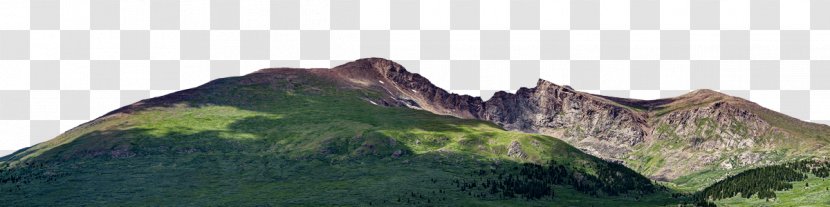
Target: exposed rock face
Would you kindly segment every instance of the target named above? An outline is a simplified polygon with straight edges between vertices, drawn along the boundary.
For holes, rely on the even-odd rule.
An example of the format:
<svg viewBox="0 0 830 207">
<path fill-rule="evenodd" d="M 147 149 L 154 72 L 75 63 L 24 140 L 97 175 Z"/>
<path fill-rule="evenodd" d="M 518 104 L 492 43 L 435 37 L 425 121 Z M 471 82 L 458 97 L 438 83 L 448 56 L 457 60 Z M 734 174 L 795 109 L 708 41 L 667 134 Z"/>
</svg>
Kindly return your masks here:
<svg viewBox="0 0 830 207">
<path fill-rule="evenodd" d="M 341 82 L 347 87 L 366 88 L 384 92 L 386 96 L 365 99 L 377 105 L 422 109 L 438 114 L 489 121 L 511 130 L 544 134 L 562 139 L 586 152 L 605 159 L 619 161 L 656 179 L 669 180 L 709 167 L 726 168 L 739 167 L 734 165 L 755 165 L 764 157 L 745 153 L 751 151 L 774 151 L 785 140 L 794 137 L 793 132 L 804 129 L 830 134 L 830 126 L 806 123 L 771 111 L 749 101 L 708 90 L 700 90 L 675 98 L 652 100 L 640 100 L 602 96 L 576 91 L 567 86 L 561 86 L 540 79 L 535 88 L 521 88 L 514 94 L 498 91 L 488 102 L 473 96 L 453 94 L 435 86 L 422 76 L 407 71 L 399 64 L 381 58 L 370 58 L 357 60 L 328 70 L 313 70 L 312 73 Z M 516 141 L 510 145 L 510 156 L 522 156 L 521 146 Z M 788 123 L 785 127 L 774 125 L 770 120 Z M 725 162 L 729 160 L 740 160 L 737 162 Z"/>
<path fill-rule="evenodd" d="M 489 100 L 485 102 L 478 97 L 452 94 L 431 84 L 427 79 L 417 74 L 407 72 L 402 66 L 384 59 L 371 58 L 358 60 L 335 68 L 340 77 L 348 77 L 349 81 L 359 86 L 366 86 L 360 84 L 369 84 L 381 87 L 389 93 L 389 97 L 375 102 L 396 106 L 407 106 L 423 109 L 439 114 L 451 115 L 455 117 L 488 120 L 511 130 L 546 134 L 565 139 L 572 143 L 584 143 L 577 146 L 606 158 L 616 158 L 629 151 L 631 146 L 641 142 L 649 132 L 645 117 L 615 105 L 610 101 L 588 94 L 575 91 L 540 79 L 536 88 L 522 88 L 515 94 L 498 92 Z"/>
<path fill-rule="evenodd" d="M 745 165 L 749 165 L 758 163 L 761 159 L 761 155 L 762 154 L 749 152 L 745 152 L 741 154 L 739 158 L 740 164 Z"/>
<path fill-rule="evenodd" d="M 438 114 L 451 115 L 463 118 L 477 118 L 480 111 L 482 111 L 482 100 L 477 97 L 453 94 L 435 86 L 425 78 L 417 74 L 411 73 L 407 71 L 400 65 L 388 60 L 376 58 L 362 59 L 333 68 L 333 75 L 337 78 L 345 78 L 347 83 L 355 86 L 353 87 L 374 87 L 387 92 L 389 96 L 377 101 L 377 102 L 392 106 L 404 106 L 427 110 Z"/>
<path fill-rule="evenodd" d="M 760 138 L 776 134 L 785 135 L 772 131 L 773 127 L 757 115 L 748 110 L 729 102 L 716 102 L 705 106 L 683 110 L 666 114 L 658 119 L 656 125 L 665 131 L 655 130 L 656 139 L 663 139 L 678 138 L 687 140 L 694 148 L 707 151 L 717 151 L 723 149 L 748 149 L 754 147 L 756 143 L 762 141 Z"/>
<path fill-rule="evenodd" d="M 527 154 L 522 150 L 521 145 L 518 141 L 514 141 L 509 145 L 507 155 L 510 157 L 518 159 L 523 159 L 527 158 Z"/>
<path fill-rule="evenodd" d="M 508 129 L 545 134 L 562 138 L 571 143 L 579 143 L 578 147 L 594 154 L 603 154 L 605 158 L 617 158 L 630 150 L 630 146 L 642 142 L 648 132 L 648 127 L 644 116 L 614 105 L 605 100 L 583 93 L 577 92 L 566 87 L 561 87 L 544 80 L 539 80 L 536 88 L 522 88 L 514 94 L 503 92 L 498 92 L 489 100 L 483 103 L 484 111 L 477 114 L 479 119 L 491 121 Z"/>
</svg>

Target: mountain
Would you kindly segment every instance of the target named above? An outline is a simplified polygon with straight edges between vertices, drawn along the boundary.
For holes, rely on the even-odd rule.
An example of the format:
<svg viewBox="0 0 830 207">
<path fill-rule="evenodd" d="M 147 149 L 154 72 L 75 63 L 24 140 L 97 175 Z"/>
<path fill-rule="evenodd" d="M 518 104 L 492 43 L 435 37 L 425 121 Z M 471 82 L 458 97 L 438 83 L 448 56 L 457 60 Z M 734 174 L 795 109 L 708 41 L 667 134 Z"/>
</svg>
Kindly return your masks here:
<svg viewBox="0 0 830 207">
<path fill-rule="evenodd" d="M 265 69 L 244 76 L 218 79 L 197 87 L 142 101 L 123 107 L 68 131 L 50 140 L 0 158 L 0 201 L 4 206 L 105 205 L 285 206 L 290 205 L 325 206 L 409 205 L 540 206 L 562 205 L 575 206 L 602 206 L 606 205 L 649 206 L 677 203 L 668 196 L 671 191 L 652 183 L 649 179 L 622 165 L 587 154 L 556 138 L 507 130 L 490 122 L 436 114 L 431 111 L 467 118 L 477 117 L 474 109 L 477 98 L 454 95 L 434 86 L 421 76 L 407 72 L 399 65 L 383 59 L 362 59 L 333 69 Z"/>
<path fill-rule="evenodd" d="M 329 69 L 265 69 L 243 76 L 215 80 L 201 86 L 131 104 L 77 127 L 53 139 L 0 158 L 0 201 L 17 205 L 45 205 L 61 202 L 67 205 L 309 205 L 470 205 L 659 206 L 688 202 L 689 192 L 710 189 L 753 189 L 746 186 L 730 187 L 731 183 L 745 184 L 746 176 L 731 176 L 759 166 L 778 165 L 806 158 L 827 157 L 830 127 L 806 122 L 764 108 L 750 101 L 709 90 L 699 90 L 674 98 L 651 100 L 628 99 L 589 94 L 540 79 L 534 88 L 521 88 L 515 93 L 497 92 L 490 100 L 449 93 L 393 61 L 369 57 Z M 781 197 L 791 203 L 804 201 L 802 193 L 791 193 Z M 822 182 L 819 186 L 830 186 L 823 178 L 809 177 L 804 182 Z M 828 196 L 828 192 L 811 189 L 809 195 Z M 726 205 L 741 201 L 725 200 Z M 654 184 L 647 177 L 660 181 Z"/>
<path fill-rule="evenodd" d="M 654 100 L 640 100 L 603 96 L 581 92 L 540 79 L 534 88 L 521 88 L 514 94 L 501 91 L 494 94 L 491 99 L 484 101 L 477 97 L 449 93 L 433 85 L 423 77 L 406 71 L 402 66 L 387 60 L 379 59 L 362 59 L 334 69 L 350 75 L 351 80 L 359 82 L 381 81 L 371 84 L 383 88 L 389 95 L 378 100 L 386 105 L 407 106 L 461 118 L 485 120 L 510 130 L 547 135 L 560 138 L 588 153 L 606 159 L 621 162 L 657 180 L 672 181 L 684 176 L 705 171 L 740 169 L 806 157 L 827 155 L 830 138 L 830 126 L 805 122 L 765 108 L 748 100 L 705 89 L 694 91 L 678 97 Z M 370 75 L 352 72 L 374 67 Z"/>
</svg>

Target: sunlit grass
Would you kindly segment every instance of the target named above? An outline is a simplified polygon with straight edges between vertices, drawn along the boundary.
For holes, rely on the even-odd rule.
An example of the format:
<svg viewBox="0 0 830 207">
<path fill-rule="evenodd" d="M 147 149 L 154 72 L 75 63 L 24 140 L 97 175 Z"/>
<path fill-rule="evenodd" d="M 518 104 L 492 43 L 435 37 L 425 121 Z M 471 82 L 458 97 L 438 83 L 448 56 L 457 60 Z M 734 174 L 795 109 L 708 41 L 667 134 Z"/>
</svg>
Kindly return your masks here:
<svg viewBox="0 0 830 207">
<path fill-rule="evenodd" d="M 487 122 L 436 115 L 426 111 L 402 108 L 377 106 L 362 99 L 382 96 L 372 91 L 333 88 L 314 80 L 306 80 L 308 85 L 299 85 L 290 90 L 268 85 L 215 85 L 209 93 L 199 94 L 187 102 L 150 107 L 124 115 L 109 116 L 103 122 L 85 125 L 49 142 L 38 145 L 27 151 L 29 162 L 47 163 L 49 173 L 66 173 L 67 177 L 51 182 L 37 180 L 12 193 L 0 194 L 0 200 L 23 204 L 46 204 L 50 203 L 108 205 L 195 205 L 200 206 L 307 205 L 312 206 L 385 204 L 390 205 L 427 205 L 423 199 L 412 203 L 397 200 L 414 192 L 426 194 L 431 199 L 441 199 L 447 205 L 504 206 L 549 205 L 598 206 L 613 203 L 628 206 L 650 206 L 670 203 L 662 192 L 638 199 L 626 196 L 608 197 L 590 197 L 567 186 L 557 186 L 558 198 L 529 201 L 521 199 L 478 199 L 458 190 L 450 181 L 464 178 L 476 169 L 488 169 L 498 166 L 507 168 L 525 162 L 543 163 L 553 160 L 587 174 L 595 174 L 601 160 L 586 154 L 555 138 L 509 131 Z M 514 142 L 519 143 L 527 158 L 516 158 L 507 156 L 508 146 Z M 123 157 L 112 157 L 112 152 L 129 152 Z M 9 190 L 17 186 L 0 184 L 0 190 Z M 437 189 L 447 190 L 443 195 L 434 194 Z M 319 88 L 318 92 L 308 92 L 307 87 Z M 24 197 L 37 199 L 18 200 Z"/>
<path fill-rule="evenodd" d="M 810 175 L 809 178 L 803 181 L 793 182 L 793 189 L 784 191 L 775 191 L 777 198 L 769 201 L 757 198 L 757 196 L 748 199 L 738 196 L 731 198 L 716 201 L 717 204 L 721 206 L 804 206 L 830 206 L 830 181 L 825 178 L 821 178 Z M 809 186 L 805 185 L 809 182 Z"/>
</svg>

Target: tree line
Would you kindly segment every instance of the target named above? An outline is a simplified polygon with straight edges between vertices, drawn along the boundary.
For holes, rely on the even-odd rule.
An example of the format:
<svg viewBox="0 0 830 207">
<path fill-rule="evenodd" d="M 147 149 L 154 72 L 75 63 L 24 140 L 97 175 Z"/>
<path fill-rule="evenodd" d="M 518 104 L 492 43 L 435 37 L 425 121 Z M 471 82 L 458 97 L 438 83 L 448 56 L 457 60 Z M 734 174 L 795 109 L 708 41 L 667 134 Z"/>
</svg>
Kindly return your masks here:
<svg viewBox="0 0 830 207">
<path fill-rule="evenodd" d="M 607 162 L 597 164 L 595 174 L 589 174 L 552 160 L 543 165 L 532 163 L 525 163 L 510 167 L 501 167 L 488 170 L 478 170 L 474 172 L 472 178 L 452 181 L 462 191 L 476 191 L 476 193 L 468 193 L 478 198 L 521 198 L 530 200 L 556 197 L 554 186 L 570 186 L 576 191 L 593 196 L 605 195 L 612 196 L 631 194 L 638 196 L 656 191 L 657 187 L 648 179 L 627 168 L 620 164 Z"/>
<path fill-rule="evenodd" d="M 8 165 L 0 166 L 0 191 L 5 192 L 16 192 L 21 190 L 23 186 L 35 182 L 44 182 L 49 183 L 54 182 L 63 177 L 67 176 L 68 174 L 64 172 L 58 171 L 53 167 L 44 162 L 25 162 L 18 165 L 19 166 L 9 167 Z"/>
<path fill-rule="evenodd" d="M 793 188 L 792 182 L 801 181 L 805 180 L 809 174 L 826 179 L 830 173 L 830 162 L 819 160 L 801 160 L 793 162 L 777 165 L 768 166 L 751 169 L 729 177 L 713 184 L 706 188 L 698 192 L 694 196 L 700 206 L 712 206 L 707 200 L 716 200 L 733 197 L 739 195 L 745 198 L 749 198 L 755 195 L 760 199 L 765 199 L 768 201 L 776 198 L 775 191 L 789 190 Z"/>
</svg>

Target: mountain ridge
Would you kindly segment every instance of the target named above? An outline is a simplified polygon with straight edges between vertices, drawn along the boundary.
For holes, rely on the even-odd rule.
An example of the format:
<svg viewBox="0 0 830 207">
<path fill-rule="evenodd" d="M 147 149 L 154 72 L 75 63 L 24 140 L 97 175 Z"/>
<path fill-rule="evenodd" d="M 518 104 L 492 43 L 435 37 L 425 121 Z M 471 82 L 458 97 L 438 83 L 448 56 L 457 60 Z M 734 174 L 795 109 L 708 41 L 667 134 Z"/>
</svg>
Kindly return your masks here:
<svg viewBox="0 0 830 207">
<path fill-rule="evenodd" d="M 378 105 L 419 109 L 442 115 L 448 115 L 466 119 L 477 119 L 491 122 L 510 130 L 548 135 L 562 139 L 584 151 L 601 158 L 623 163 L 657 180 L 668 181 L 706 169 L 720 168 L 727 169 L 767 164 L 765 157 L 779 156 L 778 152 L 766 151 L 762 148 L 773 149 L 780 145 L 791 145 L 800 147 L 801 143 L 782 143 L 782 137 L 789 137 L 802 131 L 819 131 L 798 136 L 815 136 L 815 140 L 806 140 L 812 147 L 799 150 L 826 150 L 827 137 L 825 132 L 830 133 L 830 126 L 804 122 L 762 107 L 750 101 L 706 89 L 696 90 L 677 97 L 652 100 L 643 100 L 597 95 L 578 91 L 568 86 L 559 85 L 543 79 L 538 79 L 535 87 L 521 87 L 514 93 L 499 91 L 486 101 L 474 96 L 455 94 L 436 86 L 423 76 L 407 71 L 402 65 L 383 58 L 362 58 L 330 69 L 266 68 L 237 78 L 240 84 L 266 83 L 276 78 L 282 78 L 288 81 L 276 87 L 293 88 L 292 78 L 310 75 L 333 81 L 352 88 L 373 88 L 386 94 L 382 96 L 363 98 L 368 102 Z M 142 101 L 120 108 L 100 117 L 101 119 L 160 105 L 169 105 L 198 96 L 201 91 L 206 91 L 228 79 L 217 79 L 201 86 Z M 772 120 L 778 125 L 794 125 L 787 127 L 773 127 Z M 793 142 L 803 142 L 799 139 Z"/>
<path fill-rule="evenodd" d="M 217 79 L 198 87 L 136 102 L 72 129 L 50 140 L 19 151 L 0 160 L 0 203 L 24 206 L 48 205 L 59 202 L 65 205 L 185 205 L 274 206 L 298 205 L 319 206 L 352 205 L 357 206 L 380 205 L 411 206 L 452 205 L 498 206 L 603 205 L 609 203 L 630 206 L 652 206 L 676 201 L 669 198 L 669 191 L 629 168 L 591 156 L 558 139 L 547 136 L 505 130 L 489 122 L 435 114 L 426 110 L 415 110 L 416 100 L 390 95 L 408 88 L 395 86 L 390 79 L 379 79 L 368 67 L 348 74 L 328 69 L 270 69 L 244 76 Z M 444 94 L 434 87 L 431 91 L 408 91 L 412 94 Z"/>
<path fill-rule="evenodd" d="M 279 205 L 370 205 L 374 204 L 429 205 L 432 201 L 462 205 L 552 205 L 637 205 L 650 206 L 683 204 L 691 198 L 679 193 L 695 191 L 749 168 L 827 155 L 829 126 L 804 122 L 764 108 L 750 101 L 709 90 L 697 90 L 671 99 L 641 100 L 589 94 L 539 78 L 535 87 L 522 87 L 514 93 L 498 91 L 489 100 L 448 92 L 391 60 L 367 57 L 329 69 L 270 68 L 241 76 L 216 79 L 203 85 L 127 105 L 72 129 L 55 138 L 0 158 L 0 192 L 0 199 L 23 205 L 67 200 L 69 204 L 108 203 L 129 204 L 121 201 L 125 195 L 142 197 L 131 204 L 167 204 L 180 202 L 217 200 L 212 204 Z M 41 198 L 27 202 L 19 198 L 33 196 Z"/>
<path fill-rule="evenodd" d="M 735 167 L 765 164 L 763 157 L 780 152 L 764 151 L 764 149 L 793 144 L 781 142 L 786 139 L 795 142 L 809 142 L 810 150 L 825 150 L 830 129 L 827 125 L 805 122 L 765 108 L 751 101 L 707 89 L 696 90 L 676 97 L 651 100 L 642 100 L 604 96 L 576 91 L 568 86 L 561 86 L 543 79 L 538 79 L 535 87 L 521 87 L 514 93 L 499 91 L 486 101 L 478 97 L 450 93 L 436 86 L 420 75 L 408 72 L 404 67 L 392 61 L 380 58 L 366 58 L 344 64 L 331 69 L 344 76 L 370 83 L 374 78 L 383 81 L 375 83 L 389 92 L 390 97 L 377 101 L 396 106 L 406 106 L 408 102 L 416 102 L 420 108 L 439 114 L 451 115 L 456 117 L 489 121 L 511 130 L 549 135 L 560 138 L 589 153 L 603 158 L 625 162 L 648 160 L 665 155 L 670 159 L 667 166 L 660 167 L 649 173 L 652 178 L 668 181 L 690 173 L 671 169 L 676 168 L 692 171 L 699 171 L 712 166 L 730 169 Z M 630 152 L 647 151 L 635 147 L 652 147 L 654 142 L 663 142 L 667 140 L 689 143 L 692 149 L 676 149 L 656 154 L 635 154 Z M 800 135 L 803 131 L 816 132 L 809 135 Z M 368 67 L 372 75 L 364 76 Z M 677 165 L 690 162 L 691 165 Z"/>
</svg>

